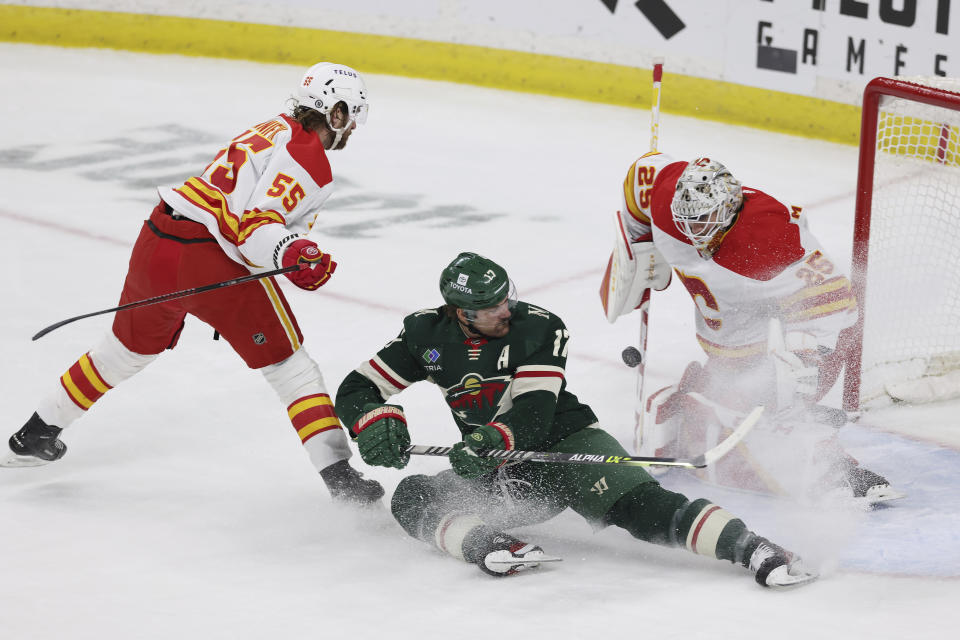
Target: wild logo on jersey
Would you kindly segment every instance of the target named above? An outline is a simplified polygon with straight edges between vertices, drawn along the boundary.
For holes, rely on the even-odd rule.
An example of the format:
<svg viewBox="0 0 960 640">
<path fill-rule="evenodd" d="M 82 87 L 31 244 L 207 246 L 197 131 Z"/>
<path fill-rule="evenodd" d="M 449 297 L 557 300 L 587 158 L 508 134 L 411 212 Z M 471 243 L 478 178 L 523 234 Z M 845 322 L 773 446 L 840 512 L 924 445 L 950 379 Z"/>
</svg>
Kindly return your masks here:
<svg viewBox="0 0 960 640">
<path fill-rule="evenodd" d="M 493 416 L 495 408 L 501 404 L 500 400 L 510 383 L 510 376 L 501 376 L 485 379 L 476 373 L 468 373 L 461 379 L 460 383 L 445 390 L 447 403 L 462 419 L 469 422 L 471 417 L 477 417 L 485 422 Z"/>
</svg>

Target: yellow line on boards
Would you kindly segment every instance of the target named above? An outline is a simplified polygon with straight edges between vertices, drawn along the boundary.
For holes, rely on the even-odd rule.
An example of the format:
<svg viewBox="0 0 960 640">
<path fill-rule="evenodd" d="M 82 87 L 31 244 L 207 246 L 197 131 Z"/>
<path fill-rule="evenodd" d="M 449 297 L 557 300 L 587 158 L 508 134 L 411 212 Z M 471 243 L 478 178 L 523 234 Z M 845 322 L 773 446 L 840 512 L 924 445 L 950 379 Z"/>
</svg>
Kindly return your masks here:
<svg viewBox="0 0 960 640">
<path fill-rule="evenodd" d="M 322 60 L 334 60 L 367 72 L 456 82 L 486 87 L 542 94 L 645 109 L 651 101 L 650 69 L 491 48 L 377 35 L 205 19 L 0 4 L 0 41 L 71 47 L 109 48 L 140 52 L 225 58 L 307 66 Z M 859 139 L 860 107 L 825 100 L 670 73 L 668 60 L 665 66 L 663 112 L 853 144 Z"/>
</svg>

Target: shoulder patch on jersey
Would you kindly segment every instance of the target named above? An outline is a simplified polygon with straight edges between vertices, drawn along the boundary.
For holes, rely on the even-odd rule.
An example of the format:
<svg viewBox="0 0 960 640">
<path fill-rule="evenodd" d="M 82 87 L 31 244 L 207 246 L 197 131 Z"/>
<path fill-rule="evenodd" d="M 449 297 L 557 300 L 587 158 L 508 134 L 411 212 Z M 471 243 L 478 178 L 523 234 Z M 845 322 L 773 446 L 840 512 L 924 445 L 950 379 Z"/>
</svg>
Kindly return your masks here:
<svg viewBox="0 0 960 640">
<path fill-rule="evenodd" d="M 292 132 L 291 138 L 287 145 L 287 150 L 291 157 L 307 171 L 318 187 L 323 187 L 332 182 L 332 173 L 328 158 L 318 135 L 314 132 L 305 130 L 297 121 L 284 114 L 283 118 L 290 125 Z"/>
<path fill-rule="evenodd" d="M 801 243 L 800 232 L 796 222 L 791 222 L 791 211 L 782 203 L 767 194 L 757 190 L 744 188 L 744 205 L 735 223 L 712 258 L 719 265 L 743 276 L 762 281 L 768 281 L 783 272 L 786 268 L 804 257 L 805 251 Z"/>
</svg>

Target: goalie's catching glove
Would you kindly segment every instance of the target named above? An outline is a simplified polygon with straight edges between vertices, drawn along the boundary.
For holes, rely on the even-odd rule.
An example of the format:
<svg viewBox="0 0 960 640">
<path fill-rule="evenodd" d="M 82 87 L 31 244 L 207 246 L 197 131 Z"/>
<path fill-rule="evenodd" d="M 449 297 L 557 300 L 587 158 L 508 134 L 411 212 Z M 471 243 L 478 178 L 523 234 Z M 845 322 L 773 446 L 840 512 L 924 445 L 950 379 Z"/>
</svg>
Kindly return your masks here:
<svg viewBox="0 0 960 640">
<path fill-rule="evenodd" d="M 391 467 L 401 469 L 407 465 L 410 456 L 404 451 L 410 444 L 410 438 L 404 414 L 400 406 L 371 403 L 363 406 L 364 413 L 349 430 L 356 440 L 361 457 L 365 463 L 374 466 Z"/>
<path fill-rule="evenodd" d="M 308 266 L 297 271 L 288 272 L 283 274 L 298 287 L 307 290 L 314 290 L 325 284 L 330 278 L 336 269 L 337 263 L 331 259 L 330 255 L 319 250 L 318 246 L 312 241 L 300 238 L 290 243 L 284 251 L 282 259 L 282 266 L 286 267 L 299 264 Z"/>
<path fill-rule="evenodd" d="M 463 441 L 454 445 L 448 456 L 453 470 L 462 477 L 470 479 L 479 477 L 495 470 L 501 461 L 494 458 L 479 457 L 476 451 L 488 449 L 504 449 L 504 441 L 499 431 L 493 426 L 488 424 L 477 428 L 465 436 Z"/>
</svg>

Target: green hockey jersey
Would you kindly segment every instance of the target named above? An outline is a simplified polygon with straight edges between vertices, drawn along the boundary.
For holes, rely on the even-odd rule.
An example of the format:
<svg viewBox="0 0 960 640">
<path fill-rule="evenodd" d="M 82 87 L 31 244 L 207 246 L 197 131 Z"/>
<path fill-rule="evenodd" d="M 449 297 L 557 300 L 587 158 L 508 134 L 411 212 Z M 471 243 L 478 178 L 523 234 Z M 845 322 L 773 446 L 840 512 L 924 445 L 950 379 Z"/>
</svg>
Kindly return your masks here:
<svg viewBox="0 0 960 640">
<path fill-rule="evenodd" d="M 484 424 L 495 423 L 511 449 L 532 450 L 547 449 L 568 435 L 596 422 L 594 412 L 566 389 L 565 369 L 569 334 L 561 319 L 548 311 L 524 302 L 518 302 L 512 317 L 510 331 L 502 338 L 468 338 L 455 318 L 446 316 L 442 307 L 421 310 L 405 317 L 403 330 L 373 357 L 347 376 L 338 389 L 335 408 L 343 423 L 352 429 L 367 403 L 381 403 L 416 382 L 426 380 L 440 386 L 462 436 Z"/>
</svg>

